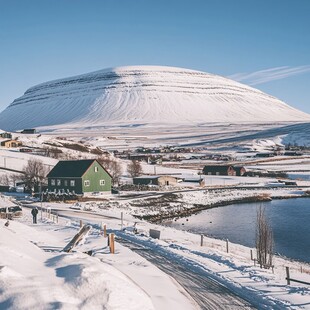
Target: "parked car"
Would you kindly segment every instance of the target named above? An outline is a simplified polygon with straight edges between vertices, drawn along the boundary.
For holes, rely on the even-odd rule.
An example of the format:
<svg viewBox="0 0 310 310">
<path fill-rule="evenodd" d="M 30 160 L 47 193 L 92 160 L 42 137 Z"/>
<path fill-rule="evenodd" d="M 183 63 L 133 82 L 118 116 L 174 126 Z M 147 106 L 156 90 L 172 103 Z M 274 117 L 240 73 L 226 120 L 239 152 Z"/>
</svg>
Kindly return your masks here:
<svg viewBox="0 0 310 310">
<path fill-rule="evenodd" d="M 112 188 L 111 191 L 112 194 L 119 194 L 119 190 L 118 190 L 114 188 Z"/>
</svg>

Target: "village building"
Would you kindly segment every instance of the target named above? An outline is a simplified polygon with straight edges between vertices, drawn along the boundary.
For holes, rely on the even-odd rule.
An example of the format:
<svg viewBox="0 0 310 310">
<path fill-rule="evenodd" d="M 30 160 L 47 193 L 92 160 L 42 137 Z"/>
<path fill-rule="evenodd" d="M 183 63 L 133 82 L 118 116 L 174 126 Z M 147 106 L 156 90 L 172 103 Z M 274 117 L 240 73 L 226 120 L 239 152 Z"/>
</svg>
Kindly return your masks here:
<svg viewBox="0 0 310 310">
<path fill-rule="evenodd" d="M 0 135 L 1 138 L 8 139 L 12 139 L 12 134 L 8 132 L 1 132 Z"/>
<path fill-rule="evenodd" d="M 1 146 L 3 146 L 7 148 L 13 148 L 18 147 L 22 145 L 22 142 L 17 140 L 3 140 L 5 141 L 1 141 Z"/>
<path fill-rule="evenodd" d="M 147 162 L 149 164 L 162 164 L 162 157 L 161 155 L 139 154 L 129 154 L 128 157 L 128 159 L 132 160 L 143 161 Z"/>
<path fill-rule="evenodd" d="M 233 168 L 236 172 L 236 176 L 241 176 L 245 175 L 246 171 L 246 169 L 242 166 L 233 166 Z"/>
<path fill-rule="evenodd" d="M 35 134 L 36 133 L 36 129 L 30 128 L 29 129 L 25 129 L 20 132 L 23 134 Z"/>
<path fill-rule="evenodd" d="M 175 185 L 179 182 L 183 180 L 181 179 L 176 177 L 165 175 L 157 176 L 159 175 L 149 175 L 145 176 L 133 177 L 133 184 L 136 185 L 151 185 L 164 186 Z"/>
<path fill-rule="evenodd" d="M 93 159 L 77 160 L 59 161 L 49 173 L 47 176 L 48 180 L 48 192 L 72 193 L 85 196 L 108 194 L 112 193 L 111 192 L 112 177 L 98 161 Z"/>
<path fill-rule="evenodd" d="M 235 176 L 236 174 L 236 172 L 231 165 L 208 165 L 203 168 L 203 174 L 208 175 L 218 175 Z"/>
<path fill-rule="evenodd" d="M 246 172 L 245 168 L 241 166 L 223 165 L 206 165 L 203 169 L 203 174 L 208 175 L 216 175 L 235 176 L 243 176 Z"/>
<path fill-rule="evenodd" d="M 269 157 L 273 157 L 274 155 L 274 153 L 272 152 L 259 152 L 261 153 L 257 153 L 255 156 L 255 157 L 264 158 Z"/>
</svg>

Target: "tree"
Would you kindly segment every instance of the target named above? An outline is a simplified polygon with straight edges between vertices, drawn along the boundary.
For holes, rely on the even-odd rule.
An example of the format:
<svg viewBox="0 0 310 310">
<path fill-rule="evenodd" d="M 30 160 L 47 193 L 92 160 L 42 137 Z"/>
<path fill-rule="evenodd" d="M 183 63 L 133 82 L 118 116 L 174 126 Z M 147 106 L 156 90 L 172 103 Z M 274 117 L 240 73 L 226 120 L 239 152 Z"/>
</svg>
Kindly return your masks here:
<svg viewBox="0 0 310 310">
<path fill-rule="evenodd" d="M 273 249 L 274 245 L 272 228 L 268 222 L 265 213 L 265 209 L 260 206 L 257 211 L 256 234 L 256 242 L 257 258 L 260 265 L 262 267 L 268 268 L 272 266 L 273 258 Z"/>
<path fill-rule="evenodd" d="M 7 186 L 11 185 L 10 184 L 10 176 L 9 178 L 8 174 L 4 174 L 0 176 L 0 185 Z"/>
<path fill-rule="evenodd" d="M 20 180 L 22 180 L 22 174 L 18 173 L 15 173 L 10 175 L 10 180 L 14 187 L 16 186 L 16 182 Z"/>
<path fill-rule="evenodd" d="M 127 170 L 130 176 L 132 177 L 136 177 L 140 175 L 141 175 L 142 171 L 142 167 L 140 162 L 136 160 L 131 160 L 127 166 Z"/>
<path fill-rule="evenodd" d="M 47 173 L 47 169 L 44 165 L 42 161 L 37 159 L 30 159 L 25 167 L 24 166 L 23 172 L 24 174 L 22 178 L 25 183 L 25 187 L 32 191 L 38 191 L 40 186 L 42 182 L 46 177 Z"/>
<path fill-rule="evenodd" d="M 110 155 L 106 155 L 101 157 L 100 157 L 97 159 L 102 166 L 109 172 L 112 177 L 112 180 L 113 184 L 119 184 L 121 173 L 122 175 L 122 167 L 119 161 L 114 158 Z"/>
<path fill-rule="evenodd" d="M 14 174 L 7 175 L 9 174 L 4 174 L 0 176 L 0 185 L 10 186 L 11 185 L 16 186 L 16 181 L 22 179 L 22 175 L 20 174 L 14 173 Z"/>
</svg>

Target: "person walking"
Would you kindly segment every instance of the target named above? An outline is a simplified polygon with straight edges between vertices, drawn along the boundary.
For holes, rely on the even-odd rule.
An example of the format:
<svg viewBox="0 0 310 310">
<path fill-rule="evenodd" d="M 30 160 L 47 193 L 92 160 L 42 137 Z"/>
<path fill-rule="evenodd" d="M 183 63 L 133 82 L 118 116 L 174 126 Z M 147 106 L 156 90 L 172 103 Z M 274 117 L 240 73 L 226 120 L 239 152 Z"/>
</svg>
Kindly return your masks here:
<svg viewBox="0 0 310 310">
<path fill-rule="evenodd" d="M 38 211 L 37 207 L 36 207 L 32 209 L 31 213 L 33 217 L 33 224 L 37 224 L 37 219 Z"/>
</svg>

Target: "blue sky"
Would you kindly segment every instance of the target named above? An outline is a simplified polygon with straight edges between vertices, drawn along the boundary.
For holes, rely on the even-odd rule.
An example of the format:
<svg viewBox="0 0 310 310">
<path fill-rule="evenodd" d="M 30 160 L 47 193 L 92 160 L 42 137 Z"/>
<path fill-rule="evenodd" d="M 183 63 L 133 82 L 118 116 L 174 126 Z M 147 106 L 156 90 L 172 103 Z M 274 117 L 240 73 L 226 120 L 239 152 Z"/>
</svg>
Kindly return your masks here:
<svg viewBox="0 0 310 310">
<path fill-rule="evenodd" d="M 165 65 L 194 69 L 230 77 L 280 98 L 289 104 L 310 114 L 310 1 L 306 0 L 186 0 L 30 0 L 0 0 L 0 111 L 33 85 L 50 80 L 98 70 L 109 67 L 129 65 Z"/>
</svg>

